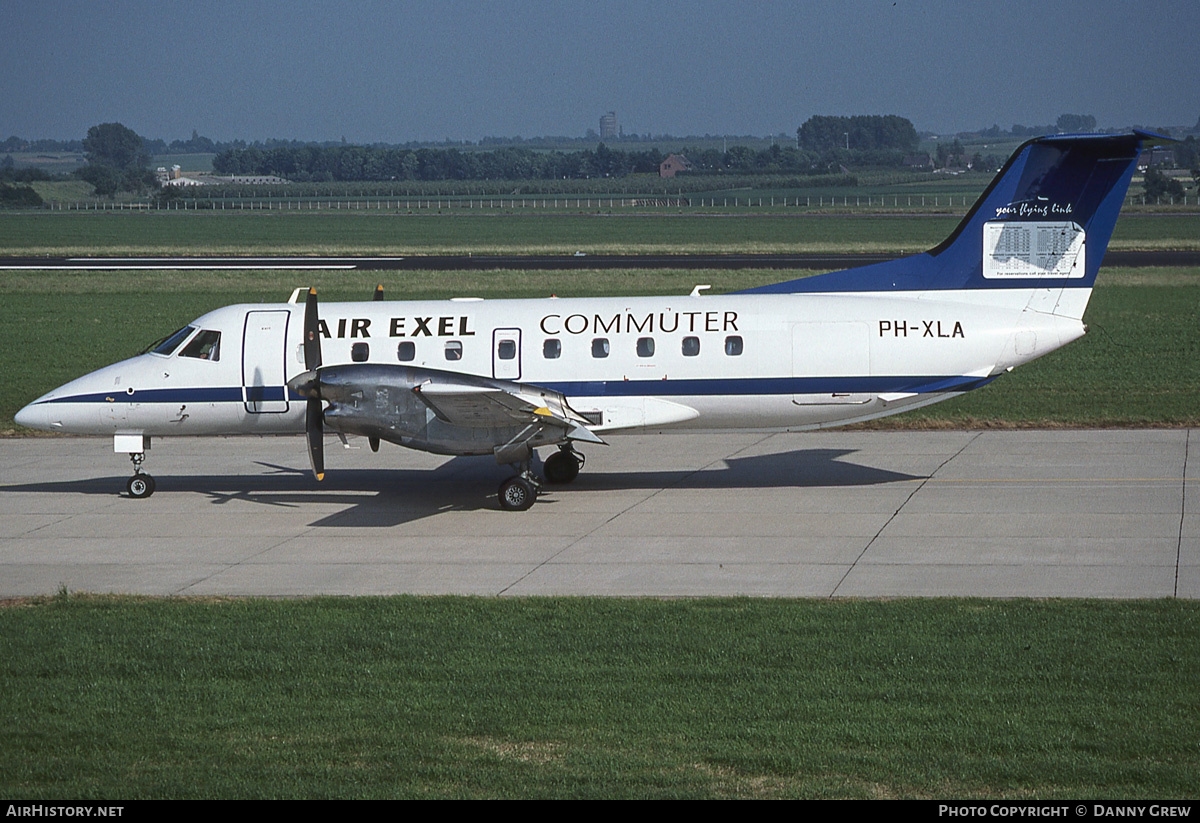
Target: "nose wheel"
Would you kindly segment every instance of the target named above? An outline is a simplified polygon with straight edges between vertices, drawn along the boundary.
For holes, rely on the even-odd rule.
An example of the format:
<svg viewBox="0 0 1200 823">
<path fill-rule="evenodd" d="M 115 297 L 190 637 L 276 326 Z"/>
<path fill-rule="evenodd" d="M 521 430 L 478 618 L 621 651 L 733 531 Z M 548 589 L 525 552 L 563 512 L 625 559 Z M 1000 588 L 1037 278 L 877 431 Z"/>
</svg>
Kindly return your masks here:
<svg viewBox="0 0 1200 823">
<path fill-rule="evenodd" d="M 127 482 L 127 491 L 130 497 L 136 499 L 141 499 L 146 498 L 152 495 L 155 489 L 155 482 L 152 476 L 143 473 L 139 473 L 129 478 Z"/>
<path fill-rule="evenodd" d="M 146 499 L 154 493 L 156 486 L 154 478 L 150 475 L 142 471 L 141 467 L 145 458 L 144 453 L 130 453 L 130 459 L 134 467 L 134 475 L 128 479 L 126 486 L 128 495 L 134 499 Z"/>
</svg>

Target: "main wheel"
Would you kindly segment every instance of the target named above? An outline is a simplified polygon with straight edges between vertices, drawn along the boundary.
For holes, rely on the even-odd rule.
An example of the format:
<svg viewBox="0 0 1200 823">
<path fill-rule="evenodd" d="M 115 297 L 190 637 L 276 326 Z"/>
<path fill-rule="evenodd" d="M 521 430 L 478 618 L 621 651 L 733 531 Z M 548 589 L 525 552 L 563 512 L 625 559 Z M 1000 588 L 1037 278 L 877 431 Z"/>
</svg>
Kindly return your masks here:
<svg viewBox="0 0 1200 823">
<path fill-rule="evenodd" d="M 519 476 L 515 476 L 503 481 L 500 485 L 498 493 L 500 505 L 503 509 L 511 511 L 521 511 L 528 510 L 534 503 L 536 499 L 536 490 L 530 482 Z"/>
<path fill-rule="evenodd" d="M 566 484 L 571 482 L 578 476 L 581 464 L 578 458 L 573 454 L 567 451 L 559 451 L 544 460 L 543 473 L 547 482 L 553 484 Z"/>
<path fill-rule="evenodd" d="M 138 473 L 129 478 L 127 482 L 127 491 L 130 497 L 136 499 L 142 499 L 147 498 L 153 494 L 155 490 L 155 482 L 152 476 L 142 473 Z"/>
</svg>

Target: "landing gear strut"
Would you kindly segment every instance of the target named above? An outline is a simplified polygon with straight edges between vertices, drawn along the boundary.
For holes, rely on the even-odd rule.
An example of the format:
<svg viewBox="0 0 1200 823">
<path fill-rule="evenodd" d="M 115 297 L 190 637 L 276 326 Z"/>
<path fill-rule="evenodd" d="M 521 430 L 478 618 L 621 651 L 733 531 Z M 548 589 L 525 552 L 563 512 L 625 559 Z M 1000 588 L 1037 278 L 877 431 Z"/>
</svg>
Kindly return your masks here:
<svg viewBox="0 0 1200 823">
<path fill-rule="evenodd" d="M 130 453 L 130 459 L 134 467 L 134 474 L 127 482 L 127 492 L 132 499 L 146 499 L 154 493 L 156 486 L 154 478 L 150 475 L 142 471 L 142 464 L 146 458 L 143 452 Z"/>
</svg>

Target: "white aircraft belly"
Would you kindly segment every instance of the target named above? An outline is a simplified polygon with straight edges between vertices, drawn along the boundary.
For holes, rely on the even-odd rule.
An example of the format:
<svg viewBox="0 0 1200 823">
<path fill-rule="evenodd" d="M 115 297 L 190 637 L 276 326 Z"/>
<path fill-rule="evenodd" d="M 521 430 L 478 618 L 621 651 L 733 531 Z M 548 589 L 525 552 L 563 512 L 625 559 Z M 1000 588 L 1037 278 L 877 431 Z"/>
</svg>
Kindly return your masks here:
<svg viewBox="0 0 1200 823">
<path fill-rule="evenodd" d="M 698 418 L 700 413 L 689 404 L 675 400 L 644 396 L 640 397 L 585 397 L 571 398 L 571 407 L 585 416 L 599 411 L 601 422 L 587 427 L 594 432 L 608 432 L 625 429 L 679 425 Z"/>
</svg>

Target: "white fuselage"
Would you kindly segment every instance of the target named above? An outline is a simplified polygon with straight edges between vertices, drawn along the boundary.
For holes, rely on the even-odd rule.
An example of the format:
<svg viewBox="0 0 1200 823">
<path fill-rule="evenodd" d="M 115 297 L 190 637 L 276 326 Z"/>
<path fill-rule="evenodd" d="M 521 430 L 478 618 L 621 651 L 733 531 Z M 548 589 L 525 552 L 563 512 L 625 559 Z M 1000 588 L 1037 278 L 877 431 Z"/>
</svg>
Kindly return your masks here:
<svg viewBox="0 0 1200 823">
<path fill-rule="evenodd" d="M 959 394 L 1008 369 L 1060 347 L 1084 333 L 1080 318 L 1091 289 L 1069 289 L 1073 305 L 1062 311 L 1066 290 L 1006 289 L 872 293 L 749 294 L 667 297 L 330 303 L 321 305 L 323 363 L 363 362 L 412 365 L 541 386 L 561 392 L 597 432 L 650 428 L 815 428 L 878 417 Z M 286 390 L 285 383 L 305 370 L 302 338 L 303 304 L 234 305 L 205 314 L 190 325 L 196 329 L 170 354 L 149 353 L 100 369 L 58 388 L 21 410 L 16 422 L 33 427 L 80 434 L 139 434 L 147 436 L 301 433 L 304 429 L 304 400 Z M 220 332 L 219 350 L 209 357 L 184 356 L 189 343 L 205 332 Z"/>
</svg>

